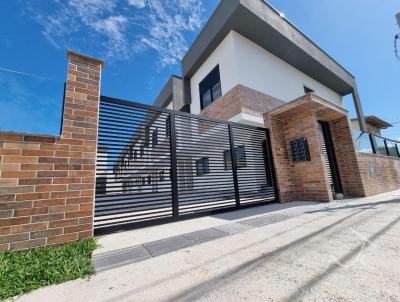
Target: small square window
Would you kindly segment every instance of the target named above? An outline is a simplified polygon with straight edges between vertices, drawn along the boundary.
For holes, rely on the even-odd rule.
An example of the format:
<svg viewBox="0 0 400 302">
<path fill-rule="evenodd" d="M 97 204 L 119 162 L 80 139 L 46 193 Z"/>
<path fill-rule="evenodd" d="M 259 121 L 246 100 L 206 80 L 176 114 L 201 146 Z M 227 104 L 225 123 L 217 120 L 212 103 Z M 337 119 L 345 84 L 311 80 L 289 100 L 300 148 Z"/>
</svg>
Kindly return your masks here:
<svg viewBox="0 0 400 302">
<path fill-rule="evenodd" d="M 238 168 L 242 168 L 247 166 L 246 159 L 246 155 L 245 146 L 242 145 L 235 148 L 236 155 L 237 167 Z"/>
<path fill-rule="evenodd" d="M 238 169 L 243 168 L 247 166 L 246 159 L 246 155 L 245 146 L 243 145 L 236 147 L 233 149 L 235 150 L 237 167 Z M 224 154 L 224 166 L 225 170 L 231 170 L 232 168 L 231 155 L 231 150 L 225 150 L 223 156 Z"/>
<path fill-rule="evenodd" d="M 209 167 L 209 159 L 204 157 L 198 160 L 196 160 L 196 164 L 197 176 L 200 176 L 211 173 L 210 172 Z"/>
</svg>

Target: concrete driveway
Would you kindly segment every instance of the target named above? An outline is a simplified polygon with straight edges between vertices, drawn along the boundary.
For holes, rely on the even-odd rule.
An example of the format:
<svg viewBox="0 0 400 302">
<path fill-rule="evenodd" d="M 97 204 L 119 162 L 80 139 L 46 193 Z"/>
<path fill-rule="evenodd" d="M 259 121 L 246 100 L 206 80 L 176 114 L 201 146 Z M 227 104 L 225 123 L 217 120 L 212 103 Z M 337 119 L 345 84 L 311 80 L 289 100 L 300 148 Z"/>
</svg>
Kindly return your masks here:
<svg viewBox="0 0 400 302">
<path fill-rule="evenodd" d="M 316 301 L 400 301 L 400 190 L 370 198 L 337 201 L 329 204 L 301 202 L 265 206 L 110 235 L 98 238 L 102 247 L 96 251 L 94 258 L 98 273 L 88 280 L 78 280 L 42 289 L 21 297 L 16 301 L 102 301 L 106 302 L 129 301 Z"/>
</svg>

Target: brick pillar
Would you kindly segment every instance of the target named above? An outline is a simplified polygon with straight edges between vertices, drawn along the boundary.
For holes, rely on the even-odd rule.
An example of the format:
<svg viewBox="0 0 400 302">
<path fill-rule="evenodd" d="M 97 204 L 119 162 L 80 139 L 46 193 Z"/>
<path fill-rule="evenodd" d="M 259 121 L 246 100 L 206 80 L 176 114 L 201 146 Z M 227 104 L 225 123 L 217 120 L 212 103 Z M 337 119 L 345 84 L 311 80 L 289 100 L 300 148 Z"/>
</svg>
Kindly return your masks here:
<svg viewBox="0 0 400 302">
<path fill-rule="evenodd" d="M 72 51 L 67 51 L 68 63 L 68 67 L 64 106 L 64 110 L 62 130 L 62 138 L 59 142 L 59 145 L 67 145 L 69 149 L 68 172 L 66 199 L 66 206 L 79 205 L 79 211 L 67 213 L 65 218 L 68 220 L 78 218 L 78 225 L 67 229 L 68 232 L 76 233 L 77 238 L 70 237 L 74 240 L 93 236 L 94 198 L 95 190 L 98 120 L 100 96 L 101 74 L 103 63 L 101 60 L 77 53 Z"/>
<path fill-rule="evenodd" d="M 68 68 L 63 117 L 62 133 L 60 137 L 0 132 L 0 250 L 24 249 L 38 246 L 51 245 L 79 240 L 93 236 L 93 221 L 96 165 L 97 136 L 101 73 L 103 62 L 97 59 L 69 51 L 68 56 Z"/>
<path fill-rule="evenodd" d="M 315 112 L 306 106 L 301 106 L 294 108 L 289 106 L 287 111 L 279 115 L 274 115 L 273 111 L 264 115 L 265 126 L 271 129 L 271 133 L 272 147 L 276 170 L 278 187 L 281 201 L 285 202 L 297 200 L 324 201 L 331 201 L 333 197 L 329 184 L 327 171 L 318 134 L 318 120 Z M 293 139 L 302 138 L 307 138 L 311 160 L 303 162 L 293 162 L 290 143 Z"/>
</svg>

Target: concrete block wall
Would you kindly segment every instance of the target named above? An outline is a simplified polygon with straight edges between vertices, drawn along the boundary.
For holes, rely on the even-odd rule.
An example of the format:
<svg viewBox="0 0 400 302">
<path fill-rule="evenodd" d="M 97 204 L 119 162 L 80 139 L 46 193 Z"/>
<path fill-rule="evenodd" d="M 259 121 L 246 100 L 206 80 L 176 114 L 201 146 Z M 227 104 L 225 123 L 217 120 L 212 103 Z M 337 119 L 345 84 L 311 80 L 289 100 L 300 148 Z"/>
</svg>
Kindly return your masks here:
<svg viewBox="0 0 400 302">
<path fill-rule="evenodd" d="M 73 241 L 93 236 L 93 220 L 98 120 L 100 89 L 100 79 L 103 64 L 100 60 L 73 52 L 68 52 L 68 67 L 61 136 L 57 137 L 0 132 L 0 250 L 9 250 L 22 249 Z"/>
</svg>

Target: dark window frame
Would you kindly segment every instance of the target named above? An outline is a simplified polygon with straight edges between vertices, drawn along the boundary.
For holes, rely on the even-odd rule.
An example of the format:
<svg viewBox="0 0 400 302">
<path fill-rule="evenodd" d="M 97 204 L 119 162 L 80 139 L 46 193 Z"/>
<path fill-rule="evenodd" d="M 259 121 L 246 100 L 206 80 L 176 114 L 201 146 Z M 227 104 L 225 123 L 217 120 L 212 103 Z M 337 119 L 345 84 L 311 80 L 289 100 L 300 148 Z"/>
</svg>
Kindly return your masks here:
<svg viewBox="0 0 400 302">
<path fill-rule="evenodd" d="M 196 161 L 196 175 L 199 176 L 203 176 L 207 174 L 210 174 L 209 159 L 208 157 L 203 157 L 197 160 Z"/>
<path fill-rule="evenodd" d="M 200 103 L 201 109 L 202 110 L 212 103 L 221 96 L 222 96 L 222 92 L 221 81 L 220 76 L 219 65 L 218 65 L 212 69 L 209 73 L 199 84 Z M 207 93 L 209 91 L 211 100 L 210 99 L 210 104 L 204 104 L 203 96 Z M 219 85 L 219 89 L 220 93 L 219 95 L 213 95 L 213 88 L 217 85 Z"/>
</svg>

